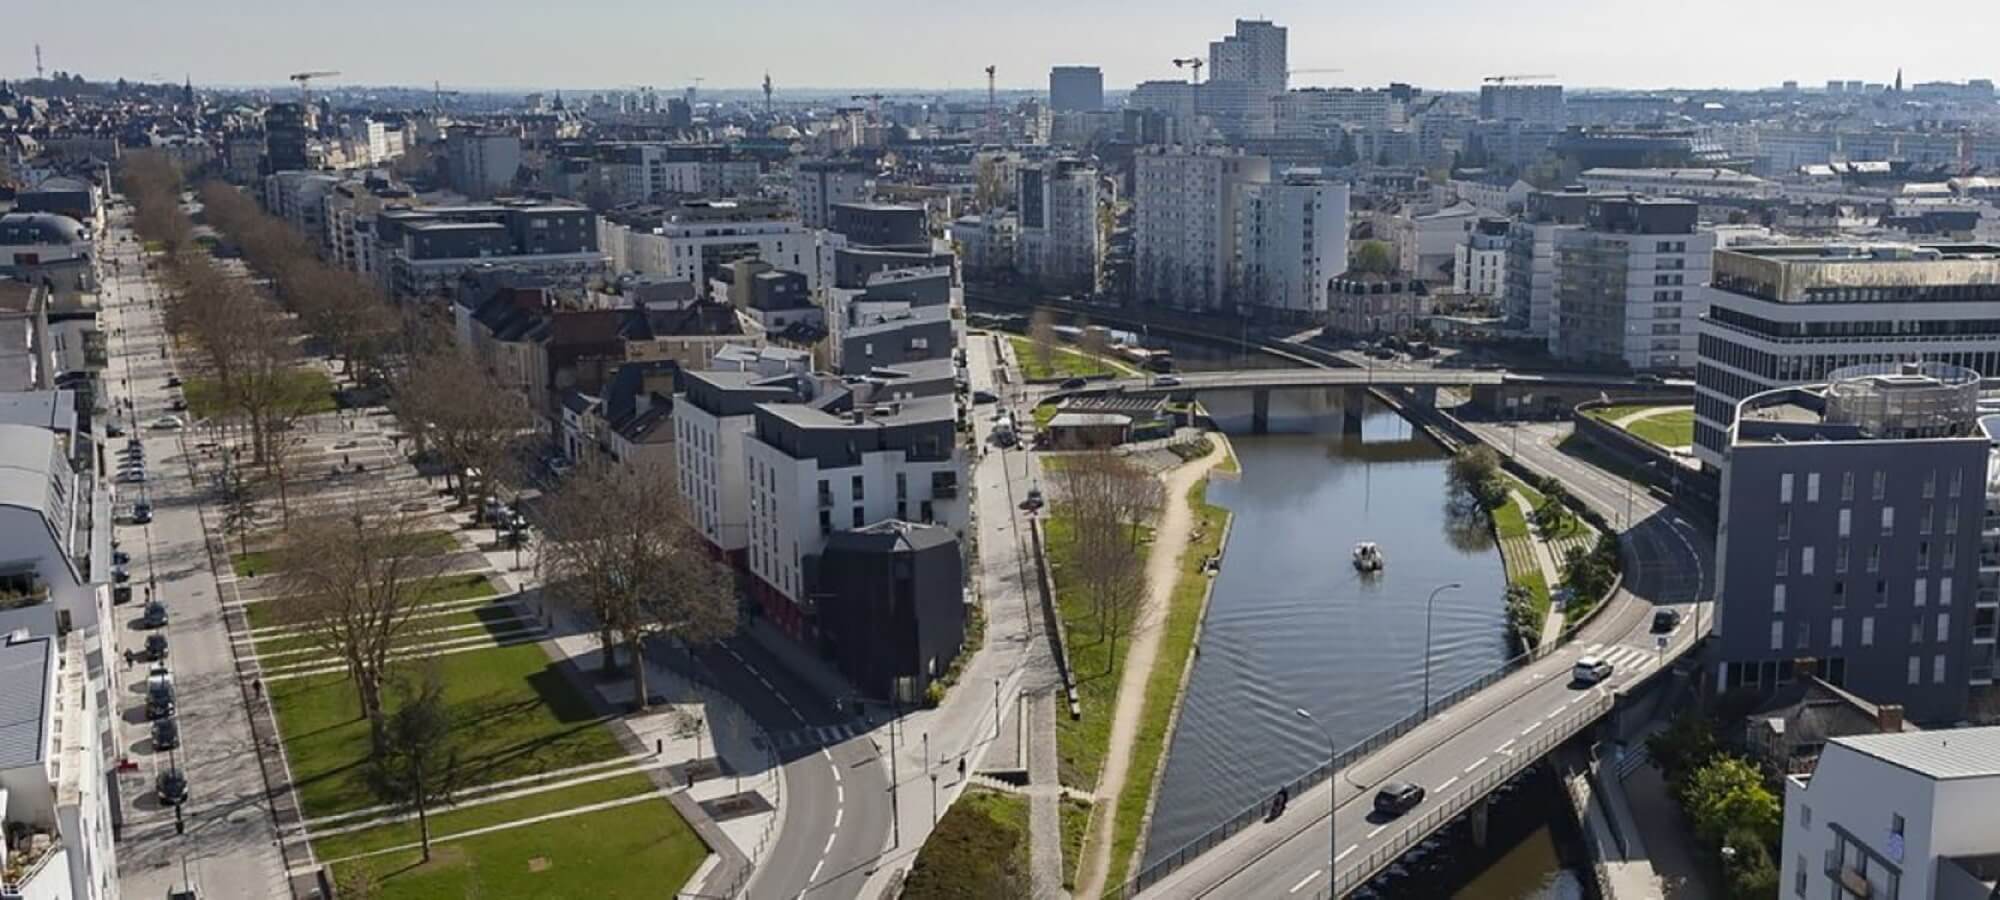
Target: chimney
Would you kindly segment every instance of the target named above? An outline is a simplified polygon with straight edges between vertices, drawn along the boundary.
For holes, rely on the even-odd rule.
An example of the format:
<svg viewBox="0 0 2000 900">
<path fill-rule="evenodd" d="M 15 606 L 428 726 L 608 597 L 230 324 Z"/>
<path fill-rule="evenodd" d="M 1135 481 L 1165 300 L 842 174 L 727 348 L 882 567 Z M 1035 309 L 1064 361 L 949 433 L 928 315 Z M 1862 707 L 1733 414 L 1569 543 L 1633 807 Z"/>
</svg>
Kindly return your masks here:
<svg viewBox="0 0 2000 900">
<path fill-rule="evenodd" d="M 1898 704 L 1882 704 L 1877 707 L 1876 718 L 1878 728 L 1881 733 L 1899 733 L 1903 730 L 1904 718 L 1904 708 Z"/>
</svg>

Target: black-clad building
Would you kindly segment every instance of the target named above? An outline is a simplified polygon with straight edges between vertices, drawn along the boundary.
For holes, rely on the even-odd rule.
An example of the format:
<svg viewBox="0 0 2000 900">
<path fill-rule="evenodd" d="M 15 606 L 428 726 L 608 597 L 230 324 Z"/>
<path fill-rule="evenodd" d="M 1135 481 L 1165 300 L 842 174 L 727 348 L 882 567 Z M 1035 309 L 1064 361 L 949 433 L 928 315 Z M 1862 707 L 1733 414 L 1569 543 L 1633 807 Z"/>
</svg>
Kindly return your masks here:
<svg viewBox="0 0 2000 900">
<path fill-rule="evenodd" d="M 820 649 L 864 694 L 911 703 L 921 702 L 931 683 L 945 673 L 962 648 L 966 617 L 960 549 L 954 533 L 947 527 L 889 520 L 855 530 L 832 532 L 817 560 L 815 598 Z"/>
</svg>

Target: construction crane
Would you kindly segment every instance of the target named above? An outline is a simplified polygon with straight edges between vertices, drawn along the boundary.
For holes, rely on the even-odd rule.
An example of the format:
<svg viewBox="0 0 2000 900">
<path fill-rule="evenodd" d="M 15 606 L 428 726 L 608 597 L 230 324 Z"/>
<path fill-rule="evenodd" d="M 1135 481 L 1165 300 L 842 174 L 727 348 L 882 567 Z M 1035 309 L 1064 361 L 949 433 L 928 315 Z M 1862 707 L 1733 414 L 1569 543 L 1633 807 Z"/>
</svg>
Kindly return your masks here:
<svg viewBox="0 0 2000 900">
<path fill-rule="evenodd" d="M 998 134 L 997 96 L 996 83 L 997 65 L 988 65 L 984 70 L 987 77 L 988 85 L 987 128 L 989 135 Z"/>
<path fill-rule="evenodd" d="M 310 106 L 310 83 L 312 79 L 336 76 L 342 74 L 338 71 L 325 70 L 327 71 L 313 71 L 294 73 L 288 76 L 289 80 L 300 83 L 302 104 Z"/>
<path fill-rule="evenodd" d="M 1202 59 L 1198 57 L 1194 58 L 1176 58 L 1171 61 L 1178 68 L 1192 68 L 1192 83 L 1200 84 L 1200 73 L 1206 62 Z"/>
<path fill-rule="evenodd" d="M 1558 76 L 1550 74 L 1506 74 L 1502 75 L 1485 76 L 1482 80 L 1487 83 L 1498 84 L 1505 84 L 1512 81 L 1552 79 Z"/>
<path fill-rule="evenodd" d="M 772 114 L 773 108 L 772 98 L 773 92 L 773 83 L 768 70 L 764 75 L 762 83 L 762 89 L 764 96 L 767 116 Z"/>
</svg>

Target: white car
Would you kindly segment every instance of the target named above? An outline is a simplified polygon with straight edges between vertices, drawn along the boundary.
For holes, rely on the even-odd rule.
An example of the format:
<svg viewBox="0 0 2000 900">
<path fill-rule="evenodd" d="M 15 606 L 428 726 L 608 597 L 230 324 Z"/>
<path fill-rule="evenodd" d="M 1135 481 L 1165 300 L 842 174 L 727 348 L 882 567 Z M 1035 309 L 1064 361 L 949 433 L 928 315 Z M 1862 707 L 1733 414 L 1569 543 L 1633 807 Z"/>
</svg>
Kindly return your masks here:
<svg viewBox="0 0 2000 900">
<path fill-rule="evenodd" d="M 156 430 L 177 430 L 183 427 L 185 423 L 180 417 L 172 415 L 165 415 L 151 421 L 148 426 Z"/>
<path fill-rule="evenodd" d="M 1613 674 L 1614 668 L 1611 662 L 1599 657 L 1586 655 L 1577 661 L 1573 669 L 1573 682 L 1582 685 L 1594 685 L 1607 679 Z"/>
</svg>

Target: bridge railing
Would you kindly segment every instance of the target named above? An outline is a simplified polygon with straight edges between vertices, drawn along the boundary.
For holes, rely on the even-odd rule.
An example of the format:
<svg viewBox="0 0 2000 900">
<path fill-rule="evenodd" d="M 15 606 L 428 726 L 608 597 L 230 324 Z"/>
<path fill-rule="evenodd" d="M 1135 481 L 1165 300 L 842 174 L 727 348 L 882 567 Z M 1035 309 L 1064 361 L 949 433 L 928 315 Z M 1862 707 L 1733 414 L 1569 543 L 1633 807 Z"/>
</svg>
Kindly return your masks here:
<svg viewBox="0 0 2000 900">
<path fill-rule="evenodd" d="M 1492 670 L 1463 683 L 1432 701 L 1428 711 L 1418 710 L 1343 750 L 1330 761 L 1320 763 L 1282 786 L 1288 796 L 1296 798 L 1325 781 L 1336 771 L 1349 766 L 1406 734 L 1458 703 L 1561 648 L 1564 642 L 1557 641 L 1513 657 Z M 1249 826 L 1266 818 L 1269 811 L 1269 801 L 1258 801 L 1173 852 L 1141 870 L 1111 894 L 1121 898 L 1134 897 Z"/>
<path fill-rule="evenodd" d="M 1449 795 L 1420 815 L 1399 821 L 1400 829 L 1388 840 L 1344 867 L 1337 866 L 1329 887 L 1318 893 L 1316 900 L 1328 900 L 1343 896 L 1361 885 L 1404 854 L 1408 849 L 1460 815 L 1499 786 L 1514 777 L 1610 709 L 1617 700 L 1610 692 L 1596 692 L 1594 700 L 1540 731 L 1539 736 L 1521 745 L 1486 772 Z"/>
</svg>

